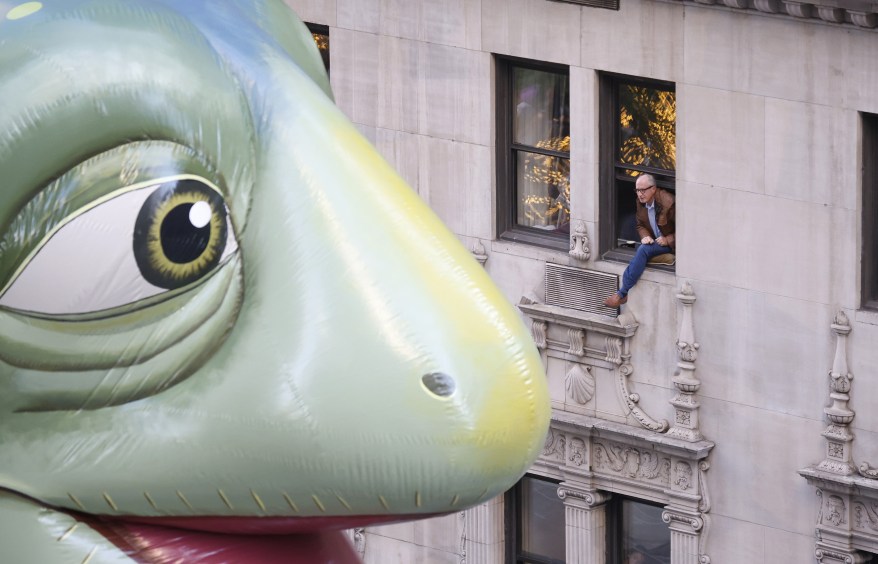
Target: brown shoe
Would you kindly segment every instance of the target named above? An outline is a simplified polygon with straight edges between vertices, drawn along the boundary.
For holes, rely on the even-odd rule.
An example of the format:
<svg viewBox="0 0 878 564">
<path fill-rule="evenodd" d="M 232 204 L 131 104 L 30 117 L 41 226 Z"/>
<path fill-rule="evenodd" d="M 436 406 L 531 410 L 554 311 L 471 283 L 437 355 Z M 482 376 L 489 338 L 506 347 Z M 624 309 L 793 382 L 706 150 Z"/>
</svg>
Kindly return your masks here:
<svg viewBox="0 0 878 564">
<path fill-rule="evenodd" d="M 606 298 L 603 303 L 607 307 L 614 308 L 618 308 L 622 304 L 627 303 L 627 296 L 621 297 L 617 292 Z"/>
</svg>

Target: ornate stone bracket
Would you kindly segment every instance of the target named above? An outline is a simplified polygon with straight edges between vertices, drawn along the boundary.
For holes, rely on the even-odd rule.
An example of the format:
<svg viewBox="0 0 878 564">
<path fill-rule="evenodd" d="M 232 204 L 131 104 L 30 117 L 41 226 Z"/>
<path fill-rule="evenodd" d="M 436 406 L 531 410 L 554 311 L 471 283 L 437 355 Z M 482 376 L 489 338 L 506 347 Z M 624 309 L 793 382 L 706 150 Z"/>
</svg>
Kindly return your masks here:
<svg viewBox="0 0 878 564">
<path fill-rule="evenodd" d="M 700 383 L 695 372 L 695 367 L 699 346 L 695 338 L 692 310 L 696 298 L 690 283 L 685 281 L 677 297 L 683 306 L 682 320 L 677 343 L 677 348 L 679 357 L 677 373 L 672 380 L 677 390 L 677 394 L 670 402 L 675 408 L 674 426 L 668 432 L 669 436 L 691 441 L 697 441 L 703 438 L 699 426 L 699 415 L 698 410 L 700 405 L 696 398 L 696 394 L 700 387 Z"/>
<path fill-rule="evenodd" d="M 483 244 L 480 240 L 477 240 L 473 246 L 471 251 L 475 259 L 483 266 L 484 266 L 488 259 L 487 251 Z"/>
<path fill-rule="evenodd" d="M 752 10 L 804 20 L 814 19 L 835 24 L 863 29 L 874 29 L 878 23 L 878 8 L 874 1 L 858 2 L 851 0 L 837 0 L 833 2 L 798 1 L 794 0 L 754 0 L 750 2 L 743 0 L 682 0 L 685 4 L 720 5 L 737 10 Z"/>
<path fill-rule="evenodd" d="M 852 445 L 854 437 L 849 428 L 856 414 L 849 408 L 852 375 L 849 371 L 847 361 L 847 338 L 852 329 L 850 323 L 843 311 L 839 311 L 830 326 L 836 337 L 836 347 L 832 368 L 829 373 L 829 381 L 831 405 L 823 409 L 829 423 L 822 434 L 826 441 L 825 457 L 818 465 L 800 470 L 799 474 L 817 489 L 818 505 L 816 533 L 815 559 L 822 564 L 861 564 L 867 560 L 862 550 L 875 554 L 878 549 L 878 473 L 865 462 L 856 468 L 853 461 Z"/>
<path fill-rule="evenodd" d="M 668 420 L 652 418 L 639 406 L 640 396 L 631 390 L 629 377 L 635 371 L 631 361 L 630 340 L 636 332 L 638 324 L 632 313 L 627 311 L 615 318 L 539 303 L 534 298 L 522 297 L 518 308 L 531 318 L 531 332 L 536 345 L 542 352 L 550 348 L 581 359 L 596 359 L 613 365 L 619 396 L 628 413 L 644 428 L 662 433 L 670 427 Z M 589 369 L 574 366 L 567 374 L 565 385 L 569 397 L 576 402 L 584 405 L 594 395 L 594 379 Z M 605 349 L 585 346 L 587 333 L 595 333 L 604 337 Z M 548 335 L 552 326 L 564 329 L 565 341 L 551 341 Z"/>
<path fill-rule="evenodd" d="M 586 261 L 590 258 L 589 241 L 586 225 L 584 221 L 577 221 L 574 231 L 571 235 L 570 242 L 570 248 L 569 255 L 580 261 Z"/>
</svg>

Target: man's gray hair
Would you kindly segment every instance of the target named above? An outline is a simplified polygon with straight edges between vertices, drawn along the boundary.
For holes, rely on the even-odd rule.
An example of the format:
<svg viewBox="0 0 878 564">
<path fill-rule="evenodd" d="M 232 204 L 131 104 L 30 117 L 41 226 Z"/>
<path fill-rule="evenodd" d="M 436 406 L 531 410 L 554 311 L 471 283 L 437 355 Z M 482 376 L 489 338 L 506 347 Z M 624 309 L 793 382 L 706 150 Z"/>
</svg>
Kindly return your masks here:
<svg viewBox="0 0 878 564">
<path fill-rule="evenodd" d="M 636 180 L 640 180 L 641 178 L 646 179 L 644 180 L 650 184 L 647 185 L 652 186 L 656 186 L 656 181 L 653 175 L 646 173 L 639 175 Z"/>
</svg>

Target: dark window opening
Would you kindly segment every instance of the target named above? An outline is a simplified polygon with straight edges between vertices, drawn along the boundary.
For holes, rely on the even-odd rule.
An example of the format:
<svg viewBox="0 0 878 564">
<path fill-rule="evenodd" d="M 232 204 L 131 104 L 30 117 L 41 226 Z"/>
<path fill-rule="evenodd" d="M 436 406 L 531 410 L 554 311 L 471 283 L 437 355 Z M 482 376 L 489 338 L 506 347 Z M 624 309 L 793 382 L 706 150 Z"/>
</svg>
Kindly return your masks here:
<svg viewBox="0 0 878 564">
<path fill-rule="evenodd" d="M 569 71 L 567 67 L 517 59 L 497 58 L 497 176 L 497 225 L 499 238 L 566 250 L 569 244 L 570 202 L 570 130 L 569 107 Z"/>
<path fill-rule="evenodd" d="M 329 27 L 325 25 L 306 23 L 306 25 L 311 33 L 323 61 L 323 63 L 328 75 L 330 71 L 330 50 Z"/>
<path fill-rule="evenodd" d="M 878 172 L 878 115 L 862 113 L 862 207 L 863 211 L 862 222 L 862 257 L 861 261 L 862 277 L 862 307 L 878 310 L 878 239 Z"/>
<path fill-rule="evenodd" d="M 607 74 L 601 77 L 600 104 L 600 188 L 600 245 L 603 258 L 625 261 L 629 261 L 640 241 L 635 228 L 636 199 L 634 189 L 637 176 L 644 173 L 653 174 L 660 188 L 675 193 L 676 143 L 676 100 L 674 84 L 631 77 Z M 673 270 L 674 267 L 664 266 L 659 268 Z"/>
<path fill-rule="evenodd" d="M 607 504 L 607 564 L 671 564 L 670 530 L 662 518 L 663 506 L 614 495 L 613 499 Z"/>
<path fill-rule="evenodd" d="M 506 555 L 505 561 L 509 564 L 564 564 L 566 556 L 565 531 L 565 508 L 563 502 L 558 496 L 558 482 L 527 474 L 512 488 L 505 495 Z"/>
</svg>

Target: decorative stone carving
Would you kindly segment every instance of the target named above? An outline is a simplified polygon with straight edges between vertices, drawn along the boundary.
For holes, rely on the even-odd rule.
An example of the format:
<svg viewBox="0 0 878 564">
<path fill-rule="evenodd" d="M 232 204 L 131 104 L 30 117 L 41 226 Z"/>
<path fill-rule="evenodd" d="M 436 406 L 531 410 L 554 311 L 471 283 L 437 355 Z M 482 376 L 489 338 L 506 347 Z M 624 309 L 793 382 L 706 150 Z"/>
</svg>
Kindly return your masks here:
<svg viewBox="0 0 878 564">
<path fill-rule="evenodd" d="M 859 474 L 865 478 L 874 479 L 878 480 L 878 469 L 872 468 L 868 463 L 864 462 L 857 468 Z"/>
<path fill-rule="evenodd" d="M 629 478 L 650 481 L 655 481 L 667 486 L 670 481 L 670 458 L 661 456 L 654 452 L 638 449 L 631 446 L 608 442 L 594 441 L 594 470 L 614 473 Z"/>
<path fill-rule="evenodd" d="M 778 13 L 780 10 L 780 0 L 754 0 L 754 5 L 758 11 L 769 13 Z"/>
<path fill-rule="evenodd" d="M 841 497 L 834 495 L 830 495 L 825 498 L 825 503 L 819 523 L 826 522 L 837 527 L 848 522 L 845 516 L 846 512 L 846 505 L 844 501 Z"/>
<path fill-rule="evenodd" d="M 487 251 L 481 240 L 477 240 L 472 247 L 471 251 L 477 261 L 483 266 L 484 266 L 488 259 Z"/>
<path fill-rule="evenodd" d="M 534 320 L 531 327 L 533 339 L 538 349 L 545 350 L 547 346 L 547 323 L 539 320 Z"/>
<path fill-rule="evenodd" d="M 575 363 L 566 375 L 565 384 L 568 397 L 572 400 L 581 405 L 585 405 L 593 398 L 595 391 L 595 380 L 591 372 L 590 367 Z"/>
<path fill-rule="evenodd" d="M 723 0 L 724 5 L 731 8 L 744 9 L 748 8 L 748 4 L 747 0 Z"/>
<path fill-rule="evenodd" d="M 703 438 L 699 428 L 698 410 L 700 405 L 695 396 L 700 387 L 700 382 L 695 373 L 696 368 L 694 363 L 697 359 L 699 346 L 695 339 L 692 310 L 696 298 L 690 283 L 685 281 L 677 297 L 683 307 L 683 314 L 677 342 L 677 347 L 679 358 L 677 365 L 678 369 L 672 380 L 677 390 L 677 394 L 670 402 L 675 408 L 675 425 L 667 432 L 670 436 L 694 442 Z"/>
<path fill-rule="evenodd" d="M 565 456 L 566 438 L 563 433 L 558 432 L 550 428 L 544 444 L 543 455 L 558 461 L 563 461 Z"/>
<path fill-rule="evenodd" d="M 640 425 L 651 430 L 662 433 L 666 431 L 669 427 L 669 421 L 662 419 L 657 421 L 647 414 L 637 405 L 640 399 L 639 394 L 630 392 L 628 386 L 628 379 L 633 372 L 633 366 L 626 361 L 631 356 L 626 351 L 623 355 L 623 364 L 617 369 L 617 382 L 619 395 L 630 413 Z"/>
<path fill-rule="evenodd" d="M 691 488 L 692 469 L 691 465 L 682 461 L 678 461 L 674 466 L 674 484 L 681 490 L 687 490 Z"/>
<path fill-rule="evenodd" d="M 813 11 L 813 5 L 808 3 L 795 1 L 782 0 L 784 6 L 787 13 L 793 17 L 806 19 L 811 18 Z"/>
<path fill-rule="evenodd" d="M 585 443 L 581 438 L 575 437 L 570 442 L 569 456 L 568 461 L 575 466 L 579 467 L 586 463 L 586 447 Z"/>
<path fill-rule="evenodd" d="M 586 225 L 584 221 L 577 221 L 573 232 L 570 239 L 570 248 L 569 255 L 580 261 L 586 261 L 590 258 L 589 241 Z"/>
<path fill-rule="evenodd" d="M 818 469 L 844 475 L 854 474 L 856 470 L 852 461 L 851 444 L 854 439 L 849 427 L 855 415 L 848 405 L 850 397 L 852 374 L 848 371 L 846 345 L 847 337 L 851 330 L 850 322 L 843 311 L 839 311 L 831 325 L 831 330 L 837 334 L 835 356 L 830 374 L 830 398 L 833 404 L 823 410 L 830 422 L 823 434 L 827 441 L 826 450 L 826 458 L 818 465 Z"/>
<path fill-rule="evenodd" d="M 605 341 L 606 343 L 606 355 L 605 360 L 618 365 L 622 362 L 621 356 L 622 352 L 622 339 L 611 337 L 607 337 Z"/>
<path fill-rule="evenodd" d="M 579 329 L 570 328 L 568 331 L 568 337 L 570 345 L 568 351 L 571 354 L 581 357 L 585 355 L 584 346 L 585 332 Z"/>
<path fill-rule="evenodd" d="M 354 528 L 353 531 L 353 540 L 355 549 L 362 559 L 365 554 L 366 536 L 364 528 Z"/>
<path fill-rule="evenodd" d="M 852 23 L 860 27 L 873 29 L 878 23 L 878 16 L 874 13 L 856 12 L 858 11 L 848 10 Z"/>
<path fill-rule="evenodd" d="M 845 10 L 840 8 L 822 5 L 817 5 L 818 16 L 822 20 L 833 23 L 843 23 L 845 20 Z"/>
</svg>

